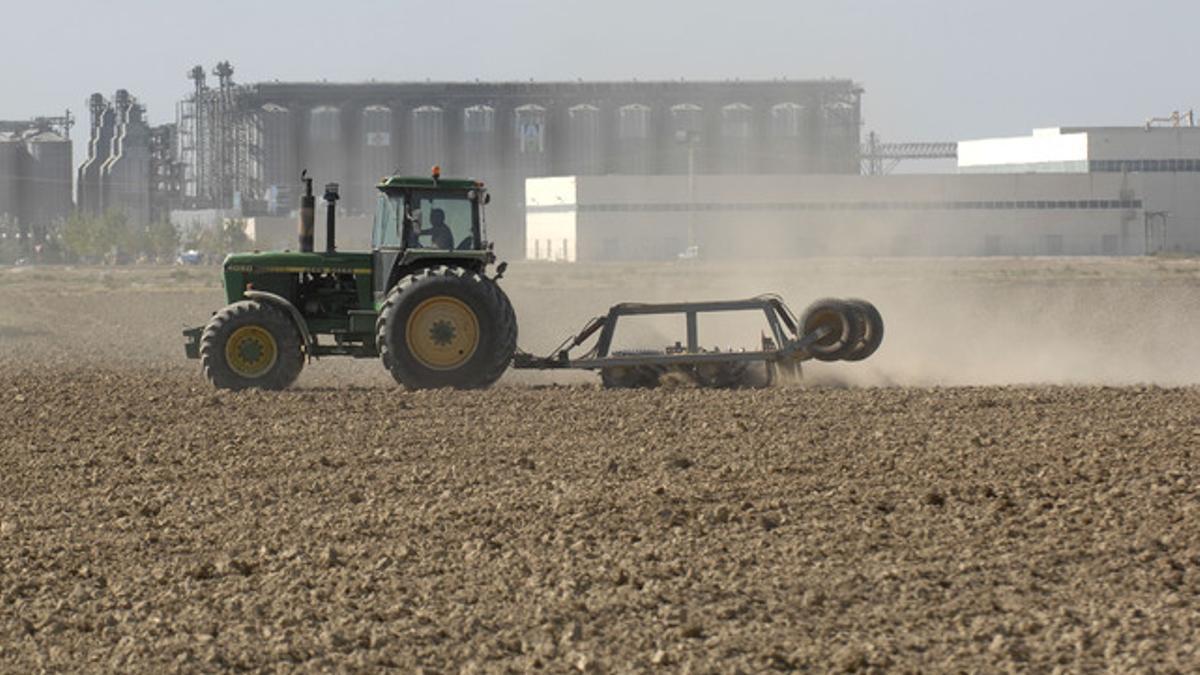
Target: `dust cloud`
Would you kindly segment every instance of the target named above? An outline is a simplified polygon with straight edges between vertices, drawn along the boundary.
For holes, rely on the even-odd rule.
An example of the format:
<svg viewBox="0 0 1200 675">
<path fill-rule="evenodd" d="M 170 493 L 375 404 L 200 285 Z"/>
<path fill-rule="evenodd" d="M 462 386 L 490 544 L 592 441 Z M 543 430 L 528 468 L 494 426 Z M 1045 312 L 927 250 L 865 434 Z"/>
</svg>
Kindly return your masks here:
<svg viewBox="0 0 1200 675">
<path fill-rule="evenodd" d="M 522 350 L 545 355 L 613 303 L 727 299 L 779 292 L 797 314 L 814 300 L 827 297 L 867 299 L 880 308 L 886 327 L 883 345 L 874 356 L 860 363 L 805 363 L 806 381 L 813 384 L 855 386 L 946 386 L 1023 384 L 1200 385 L 1200 295 L 1200 259 L 1091 258 L 821 259 L 726 263 L 693 260 L 664 263 L 578 264 L 521 262 L 513 264 L 502 282 L 517 312 Z M 224 302 L 217 267 L 182 271 L 169 268 L 46 268 L 0 269 L 0 355 L 22 362 L 92 366 L 166 367 L 191 372 L 197 365 L 183 358 L 181 328 L 203 324 Z M 393 386 L 392 380 L 376 360 L 321 359 L 307 367 L 299 386 Z M 705 347 L 756 349 L 766 323 L 761 317 L 743 313 L 700 322 L 701 344 Z M 682 320 L 623 325 L 618 332 L 618 347 L 659 349 L 685 338 Z M 589 373 L 510 371 L 501 382 L 517 386 L 598 381 Z"/>
<path fill-rule="evenodd" d="M 521 265 L 510 287 L 521 321 L 522 345 L 531 351 L 546 350 L 613 302 L 728 299 L 770 292 L 780 293 L 796 313 L 818 298 L 862 298 L 875 303 L 886 324 L 884 344 L 874 356 L 862 363 L 805 364 L 809 383 L 861 386 L 945 386 L 1021 384 L 1188 385 L 1200 383 L 1200 364 L 1190 357 L 1200 349 L 1200 261 L 1185 259 L 1037 258 L 887 259 L 816 259 L 725 264 L 689 261 L 652 265 Z M 745 326 L 731 326 L 725 320 L 711 333 L 701 323 L 701 344 L 754 348 L 765 321 L 750 316 Z M 642 331 L 625 348 L 660 348 L 683 338 L 682 327 L 664 323 Z"/>
</svg>

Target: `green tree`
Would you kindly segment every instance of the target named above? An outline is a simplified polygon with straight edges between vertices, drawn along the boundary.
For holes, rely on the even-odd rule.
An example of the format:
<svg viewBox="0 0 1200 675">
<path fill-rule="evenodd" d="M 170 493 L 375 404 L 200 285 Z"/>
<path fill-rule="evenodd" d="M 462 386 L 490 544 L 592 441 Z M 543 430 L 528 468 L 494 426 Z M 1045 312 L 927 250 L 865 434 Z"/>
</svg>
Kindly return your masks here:
<svg viewBox="0 0 1200 675">
<path fill-rule="evenodd" d="M 109 257 L 110 262 L 117 263 L 125 256 L 135 253 L 137 248 L 137 240 L 130 228 L 126 214 L 122 210 L 110 209 L 100 217 L 97 229 L 97 239 L 100 246 L 100 254 Z"/>
<path fill-rule="evenodd" d="M 62 231 L 63 246 L 69 257 L 76 260 L 92 258 L 99 255 L 98 228 L 96 219 L 81 212 L 75 212 L 65 222 Z"/>
<path fill-rule="evenodd" d="M 250 250 L 252 243 L 246 232 L 246 224 L 245 219 L 239 218 L 234 219 L 225 219 L 223 226 L 223 242 L 226 248 L 225 252 L 241 252 Z"/>
<path fill-rule="evenodd" d="M 160 260 L 169 259 L 174 255 L 178 248 L 180 240 L 180 234 L 171 223 L 166 221 L 150 223 L 143 232 L 142 243 L 140 252 Z"/>
</svg>

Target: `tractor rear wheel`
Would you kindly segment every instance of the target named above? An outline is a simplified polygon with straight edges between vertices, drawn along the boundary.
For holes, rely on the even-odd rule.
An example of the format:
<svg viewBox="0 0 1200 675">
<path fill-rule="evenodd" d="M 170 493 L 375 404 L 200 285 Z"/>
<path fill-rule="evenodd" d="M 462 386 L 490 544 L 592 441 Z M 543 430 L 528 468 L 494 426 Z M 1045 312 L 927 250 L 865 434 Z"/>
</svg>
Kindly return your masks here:
<svg viewBox="0 0 1200 675">
<path fill-rule="evenodd" d="M 200 348 L 202 370 L 213 385 L 219 388 L 237 390 L 252 388 L 275 390 L 285 389 L 297 379 L 304 365 L 301 336 L 290 318 L 274 307 L 256 300 L 244 300 L 227 306 L 212 317 L 202 333 Z"/>
<path fill-rule="evenodd" d="M 507 369 L 516 347 L 517 323 L 514 311 L 506 295 L 493 280 L 461 268 L 440 266 L 420 270 L 402 278 L 389 294 L 376 324 L 377 347 L 384 365 L 398 382 L 409 389 L 450 388 L 482 388 L 492 385 Z"/>
</svg>

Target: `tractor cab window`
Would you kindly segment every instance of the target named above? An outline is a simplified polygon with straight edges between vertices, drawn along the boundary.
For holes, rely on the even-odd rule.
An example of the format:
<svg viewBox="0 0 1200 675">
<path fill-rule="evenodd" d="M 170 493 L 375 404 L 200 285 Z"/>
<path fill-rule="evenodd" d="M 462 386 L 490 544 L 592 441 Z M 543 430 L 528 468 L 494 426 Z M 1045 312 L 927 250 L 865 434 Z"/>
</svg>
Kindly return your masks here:
<svg viewBox="0 0 1200 675">
<path fill-rule="evenodd" d="M 403 198 L 398 195 L 381 194 L 378 201 L 373 233 L 373 242 L 374 248 L 400 248 L 402 241 L 402 222 Z"/>
<path fill-rule="evenodd" d="M 449 250 L 467 250 L 475 248 L 474 238 L 477 227 L 473 202 L 462 194 L 444 194 L 415 192 L 410 198 L 408 244 L 410 248 Z"/>
</svg>

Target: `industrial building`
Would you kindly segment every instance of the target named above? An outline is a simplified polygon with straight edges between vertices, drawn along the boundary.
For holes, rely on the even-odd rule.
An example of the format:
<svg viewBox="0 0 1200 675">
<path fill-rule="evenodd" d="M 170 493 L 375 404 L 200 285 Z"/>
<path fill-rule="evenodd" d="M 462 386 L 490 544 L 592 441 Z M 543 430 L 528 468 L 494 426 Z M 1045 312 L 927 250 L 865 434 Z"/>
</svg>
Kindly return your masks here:
<svg viewBox="0 0 1200 675">
<path fill-rule="evenodd" d="M 727 82 L 389 83 L 279 83 L 235 84 L 231 65 L 221 62 L 213 72 L 217 85 L 209 86 L 203 67 L 191 70 L 194 90 L 178 109 L 179 159 L 183 167 L 181 200 L 187 208 L 234 209 L 247 216 L 288 213 L 292 208 L 301 169 L 307 169 L 319 183 L 333 181 L 342 184 L 342 208 L 349 213 L 371 212 L 375 198 L 374 184 L 385 174 L 424 174 L 437 163 L 445 175 L 464 175 L 484 180 L 494 189 L 490 227 L 501 251 L 519 255 L 523 239 L 525 178 L 558 175 L 594 175 L 751 174 L 856 174 L 859 170 L 860 87 L 848 80 Z"/>
<path fill-rule="evenodd" d="M 783 259 L 810 256 L 1108 255 L 1143 253 L 1143 206 L 1139 181 L 1119 175 L 992 175 L 970 176 L 929 174 L 878 176 L 696 176 L 691 195 L 686 177 L 570 177 L 531 179 L 528 184 L 526 258 L 559 261 L 665 260 L 684 256 L 692 245 L 706 259 Z"/>
<path fill-rule="evenodd" d="M 2 235 L 18 237 L 26 248 L 30 248 L 45 239 L 48 228 L 68 217 L 72 207 L 72 148 L 69 137 L 72 120 L 68 115 L 63 117 L 43 117 L 28 121 L 0 121 L 0 224 L 4 225 Z"/>
<path fill-rule="evenodd" d="M 1132 254 L 1167 252 L 1200 252 L 1200 127 L 1180 125 L 1178 114 L 1174 118 L 1176 126 L 1154 126 L 1150 123 L 1135 127 L 1073 127 L 1037 129 L 1030 136 L 963 141 L 958 144 L 958 171 L 965 174 L 1031 174 L 1039 177 L 1085 175 L 1101 180 L 1119 175 L 1144 203 L 1142 219 L 1145 246 L 1123 248 L 1119 253 Z"/>
<path fill-rule="evenodd" d="M 92 94 L 88 102 L 91 123 L 87 155 L 77 171 L 77 198 L 79 211 L 89 215 L 98 215 L 111 210 L 123 212 L 129 223 L 138 227 L 168 217 L 168 211 L 178 202 L 179 180 L 179 165 L 175 158 L 177 142 L 174 125 L 150 126 L 147 120 L 145 107 L 126 90 L 121 89 L 109 100 L 99 93 Z"/>
<path fill-rule="evenodd" d="M 535 260 L 586 260 L 672 259 L 695 247 L 704 258 L 753 258 L 810 256 L 1137 255 L 1167 251 L 1200 252 L 1200 127 L 1151 127 L 1047 128 L 1028 136 L 959 142 L 957 174 L 738 176 L 653 177 L 555 177 L 530 180 L 527 185 L 527 231 L 525 255 Z"/>
</svg>

